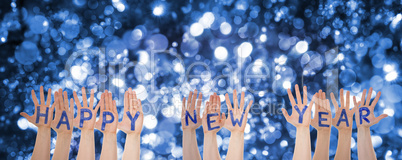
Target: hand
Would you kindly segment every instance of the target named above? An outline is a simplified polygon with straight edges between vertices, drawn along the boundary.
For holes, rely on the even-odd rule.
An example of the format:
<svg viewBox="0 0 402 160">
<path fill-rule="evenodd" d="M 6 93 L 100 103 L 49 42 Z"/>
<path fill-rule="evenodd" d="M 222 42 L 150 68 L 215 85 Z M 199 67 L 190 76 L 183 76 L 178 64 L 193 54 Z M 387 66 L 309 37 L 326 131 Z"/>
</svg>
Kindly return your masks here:
<svg viewBox="0 0 402 160">
<path fill-rule="evenodd" d="M 355 111 L 356 116 L 355 117 L 356 121 L 356 125 L 359 129 L 359 127 L 364 127 L 368 128 L 375 124 L 377 124 L 379 121 L 388 116 L 389 115 L 383 114 L 379 115 L 381 116 L 375 117 L 374 114 L 374 109 L 381 95 L 381 92 L 379 91 L 376 96 L 371 105 L 370 104 L 371 97 L 373 89 L 370 87 L 366 102 L 364 104 L 365 99 L 366 89 L 364 89 L 362 94 L 361 101 L 357 102 L 356 99 L 356 97 L 353 97 L 356 110 Z M 362 104 L 360 108 L 359 106 L 359 109 L 356 108 L 360 105 L 358 104 Z M 363 113 L 362 114 L 362 115 L 359 114 Z"/>
<path fill-rule="evenodd" d="M 142 129 L 143 123 L 143 112 L 141 102 L 141 100 L 137 98 L 135 91 L 133 91 L 130 87 L 129 90 L 125 92 L 124 103 L 124 113 L 122 121 L 118 124 L 118 128 L 127 134 L 136 133 L 136 134 L 140 134 Z"/>
<path fill-rule="evenodd" d="M 237 92 L 235 89 L 233 92 L 233 103 L 234 107 L 232 107 L 230 99 L 228 94 L 225 95 L 226 105 L 227 103 L 229 113 L 224 125 L 225 128 L 232 132 L 244 132 L 247 122 L 247 117 L 250 109 L 253 102 L 252 99 L 249 103 L 247 107 L 244 112 L 244 98 L 245 94 L 243 91 L 241 94 L 240 106 L 238 103 Z"/>
<path fill-rule="evenodd" d="M 31 91 L 31 95 L 34 103 L 35 109 L 34 115 L 30 116 L 25 112 L 21 112 L 20 115 L 24 117 L 31 123 L 38 127 L 43 127 L 50 128 L 51 120 L 52 122 L 53 116 L 54 106 L 53 106 L 50 108 L 49 108 L 51 100 L 51 90 L 49 87 L 47 97 L 47 101 L 45 104 L 45 98 L 43 88 L 43 86 L 41 86 L 40 89 L 40 95 L 41 103 L 39 104 L 34 90 Z"/>
<path fill-rule="evenodd" d="M 96 115 L 99 109 L 100 105 L 100 102 L 93 110 L 94 100 L 94 92 L 95 91 L 91 90 L 89 107 L 87 100 L 86 91 L 84 87 L 82 87 L 82 98 L 83 104 L 82 106 L 80 102 L 76 92 L 74 90 L 73 94 L 77 108 L 77 117 L 75 118 L 73 123 L 75 127 L 79 128 L 81 130 L 94 130 L 95 123 L 96 119 Z"/>
<path fill-rule="evenodd" d="M 62 89 L 59 89 L 58 93 L 56 90 L 54 97 L 55 99 L 53 105 L 54 105 L 56 110 L 54 119 L 51 123 L 51 128 L 57 132 L 57 134 L 67 133 L 68 134 L 72 134 L 73 130 L 73 126 L 74 108 L 74 103 L 72 97 L 70 100 L 70 108 L 69 105 L 68 100 L 68 96 L 66 91 L 64 91 L 64 100 L 62 94 Z"/>
<path fill-rule="evenodd" d="M 95 124 L 95 128 L 99 130 L 103 133 L 116 133 L 117 129 L 118 119 L 118 115 L 116 105 L 116 101 L 114 100 L 112 100 L 112 93 L 109 93 L 107 89 L 101 96 L 100 105 L 100 114 L 99 119 Z"/>
<path fill-rule="evenodd" d="M 351 92 L 347 91 L 346 96 L 346 103 L 344 100 L 343 89 L 341 89 L 340 92 L 340 102 L 341 104 L 340 109 L 333 93 L 331 93 L 331 99 L 336 111 L 335 116 L 332 120 L 332 125 L 336 127 L 339 130 L 351 130 L 353 125 L 353 115 L 354 113 L 357 109 L 359 104 L 355 104 L 355 107 L 350 110 L 350 93 Z"/>
<path fill-rule="evenodd" d="M 314 118 L 311 122 L 311 125 L 318 131 L 322 130 L 325 131 L 330 131 L 332 122 L 332 115 L 329 101 L 330 100 L 326 99 L 325 92 L 322 92 L 322 90 L 320 90 L 315 101 L 314 100 L 315 107 L 315 111 Z M 325 123 L 319 121 L 321 117 L 322 121 L 325 121 Z M 325 115 L 327 116 L 322 116 Z"/>
<path fill-rule="evenodd" d="M 210 96 L 210 101 L 206 103 L 206 107 L 203 114 L 202 121 L 202 122 L 204 133 L 215 133 L 215 134 L 222 128 L 225 123 L 226 118 L 225 113 L 222 113 L 221 115 L 221 104 L 220 97 L 215 93 L 215 94 Z"/>
<path fill-rule="evenodd" d="M 312 105 L 315 100 L 317 94 L 314 95 L 309 105 L 308 104 L 308 99 L 307 94 L 308 96 L 307 88 L 305 85 L 303 88 L 303 102 L 302 102 L 300 93 L 299 88 L 299 87 L 296 83 L 295 88 L 295 89 L 297 100 L 297 105 L 290 89 L 287 90 L 288 94 L 292 107 L 292 114 L 290 117 L 286 109 L 282 108 L 282 111 L 287 121 L 296 127 L 309 127 L 311 122 L 311 111 Z"/>
<path fill-rule="evenodd" d="M 197 90 L 194 90 L 194 93 L 192 92 L 189 93 L 188 101 L 187 102 L 187 107 L 186 104 L 186 98 L 183 98 L 182 105 L 181 122 L 183 130 L 194 130 L 201 126 L 200 110 L 202 101 L 202 93 L 200 93 L 198 99 L 197 98 Z M 195 109 L 195 102 L 197 99 L 197 106 Z"/>
</svg>

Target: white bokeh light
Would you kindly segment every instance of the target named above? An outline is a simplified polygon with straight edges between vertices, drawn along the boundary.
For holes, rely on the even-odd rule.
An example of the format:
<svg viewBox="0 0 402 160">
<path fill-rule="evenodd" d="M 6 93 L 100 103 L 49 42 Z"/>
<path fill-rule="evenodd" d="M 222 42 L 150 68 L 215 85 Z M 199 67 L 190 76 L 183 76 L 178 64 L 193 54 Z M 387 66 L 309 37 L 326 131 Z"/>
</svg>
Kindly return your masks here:
<svg viewBox="0 0 402 160">
<path fill-rule="evenodd" d="M 237 53 L 238 51 L 238 56 L 243 57 L 241 58 L 245 58 L 248 57 L 251 53 L 253 49 L 253 45 L 252 47 L 251 43 L 247 42 L 243 42 L 238 48 Z"/>
<path fill-rule="evenodd" d="M 231 33 L 232 29 L 231 25 L 229 23 L 225 22 L 224 22 L 222 23 L 221 23 L 220 27 L 220 31 L 222 34 L 227 35 Z"/>
<path fill-rule="evenodd" d="M 161 5 L 157 5 L 159 6 L 155 6 L 153 9 L 153 14 L 156 16 L 161 16 L 164 12 L 164 7 Z"/>
<path fill-rule="evenodd" d="M 308 43 L 305 41 L 300 41 L 296 44 L 295 48 L 296 46 L 296 51 L 299 53 L 305 53 L 308 49 Z"/>
<path fill-rule="evenodd" d="M 190 27 L 190 34 L 195 37 L 201 35 L 203 33 L 204 29 L 202 24 L 198 23 L 193 23 Z"/>
<path fill-rule="evenodd" d="M 157 121 L 156 117 L 152 115 L 146 115 L 144 118 L 144 125 L 147 129 L 151 129 L 155 128 L 158 122 Z"/>
<path fill-rule="evenodd" d="M 216 48 L 214 52 L 215 57 L 220 60 L 226 60 L 228 55 L 228 52 L 226 48 L 221 46 L 220 46 Z"/>
</svg>

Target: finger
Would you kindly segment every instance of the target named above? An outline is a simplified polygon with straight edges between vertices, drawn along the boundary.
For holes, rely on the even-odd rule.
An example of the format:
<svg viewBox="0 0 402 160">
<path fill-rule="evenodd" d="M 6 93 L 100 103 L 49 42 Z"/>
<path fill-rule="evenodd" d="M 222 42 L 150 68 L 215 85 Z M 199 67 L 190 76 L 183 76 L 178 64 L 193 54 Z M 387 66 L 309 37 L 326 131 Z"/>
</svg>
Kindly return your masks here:
<svg viewBox="0 0 402 160">
<path fill-rule="evenodd" d="M 77 95 L 76 91 L 73 91 L 73 95 L 76 105 L 77 105 L 77 109 L 80 108 L 82 108 L 81 104 Z"/>
<path fill-rule="evenodd" d="M 64 96 L 64 101 L 63 99 L 64 105 L 64 109 L 67 110 L 68 110 L 69 103 L 67 93 L 65 90 L 63 94 Z"/>
<path fill-rule="evenodd" d="M 134 100 L 135 99 L 137 99 L 137 96 L 135 91 L 133 90 L 132 92 Z"/>
<path fill-rule="evenodd" d="M 69 110 L 72 116 L 74 116 L 74 102 L 72 97 L 70 100 L 70 105 Z"/>
<path fill-rule="evenodd" d="M 181 117 L 184 117 L 185 114 L 184 113 L 186 109 L 185 108 L 186 99 L 187 98 L 183 97 L 182 104 L 182 108 Z"/>
<path fill-rule="evenodd" d="M 314 103 L 315 107 L 315 111 L 316 109 L 315 114 L 315 115 L 318 114 L 318 110 L 320 107 L 319 101 L 315 101 L 310 103 Z M 321 94 L 318 94 L 318 98 L 319 96 Z M 320 92 L 319 91 L 319 93 L 320 93 Z"/>
<path fill-rule="evenodd" d="M 386 114 L 381 114 L 381 115 L 375 118 L 372 125 L 376 124 L 381 120 L 384 118 L 388 117 L 388 115 Z"/>
<path fill-rule="evenodd" d="M 217 105 L 218 107 L 217 112 L 219 112 L 220 114 L 221 110 L 221 102 L 220 97 L 221 96 L 217 95 Z"/>
<path fill-rule="evenodd" d="M 289 115 L 287 111 L 285 111 L 287 110 L 283 108 L 281 109 L 284 116 L 287 122 L 288 120 L 289 122 Z"/>
<path fill-rule="evenodd" d="M 57 90 L 54 94 L 54 101 L 52 106 L 56 106 L 56 110 L 60 109 L 59 108 L 57 104 L 58 104 L 58 93 Z"/>
<path fill-rule="evenodd" d="M 374 109 L 379 100 L 379 99 L 381 95 L 381 91 L 379 91 L 376 96 L 371 105 L 370 104 L 371 108 L 373 108 Z"/>
<path fill-rule="evenodd" d="M 142 113 L 143 112 L 141 100 L 140 99 L 136 99 L 138 100 L 139 111 Z"/>
<path fill-rule="evenodd" d="M 64 110 L 62 109 L 66 107 L 64 106 L 65 104 L 64 105 L 63 92 L 61 91 L 59 92 L 58 93 L 58 107 L 60 110 Z"/>
<path fill-rule="evenodd" d="M 370 102 L 373 89 L 374 88 L 370 87 L 367 97 L 365 104 L 365 106 L 370 106 Z M 364 103 L 363 101 L 362 103 Z"/>
<path fill-rule="evenodd" d="M 41 102 L 40 103 L 41 105 L 45 105 L 45 99 L 43 86 L 41 86 L 40 89 L 40 98 Z"/>
<path fill-rule="evenodd" d="M 129 99 L 129 91 L 126 91 L 124 95 L 124 113 L 126 113 L 129 109 L 129 101 L 128 103 Z"/>
<path fill-rule="evenodd" d="M 22 112 L 19 114 L 28 120 L 30 119 L 30 117 L 26 112 Z"/>
<path fill-rule="evenodd" d="M 90 106 L 87 107 L 90 107 L 92 109 L 94 105 L 94 91 L 95 90 L 91 89 L 90 98 Z M 86 98 L 86 94 L 85 92 L 85 96 Z M 87 101 L 87 99 L 84 100 Z"/>
<path fill-rule="evenodd" d="M 341 89 L 340 92 L 340 101 L 342 109 L 344 107 L 345 107 L 344 97 L 343 93 L 343 89 Z"/>
<path fill-rule="evenodd" d="M 248 105 L 245 111 L 245 115 L 247 116 L 251 107 L 253 103 L 253 100 L 251 100 Z M 242 111 L 242 110 L 241 109 L 241 111 Z"/>
<path fill-rule="evenodd" d="M 220 119 L 221 123 L 221 124 L 225 124 L 224 123 L 226 119 L 226 117 L 225 113 L 222 113 L 221 116 L 221 121 Z"/>
<path fill-rule="evenodd" d="M 292 107 L 296 106 L 296 103 L 294 98 L 292 94 L 290 89 L 287 89 L 288 96 L 291 103 Z"/>
<path fill-rule="evenodd" d="M 109 107 L 109 100 L 108 96 L 109 98 L 108 90 L 105 90 L 104 95 L 105 93 L 104 100 L 104 109 L 106 110 L 110 110 L 108 109 Z"/>
<path fill-rule="evenodd" d="M 100 99 L 98 103 L 93 111 L 96 113 L 97 113 L 101 105 L 101 103 L 102 97 L 101 100 Z M 95 116 L 96 116 L 96 115 L 95 114 Z"/>
<path fill-rule="evenodd" d="M 193 94 L 191 90 L 187 99 L 187 103 L 186 110 L 189 109 L 190 109 L 191 102 L 192 98 L 192 94 Z"/>
<path fill-rule="evenodd" d="M 297 104 L 303 104 L 303 102 L 301 100 L 301 96 L 299 88 L 299 87 L 296 83 L 295 88 L 295 89 L 297 100 Z"/>
<path fill-rule="evenodd" d="M 239 108 L 238 104 L 239 102 L 238 103 L 237 92 L 235 88 L 233 91 L 233 100 L 234 110 L 239 110 Z"/>
<path fill-rule="evenodd" d="M 206 103 L 206 106 L 204 110 L 204 114 L 205 112 L 206 114 L 210 113 L 210 103 L 208 100 Z"/>
<path fill-rule="evenodd" d="M 192 101 L 190 106 L 190 110 L 193 111 L 195 108 L 195 106 L 197 98 L 197 93 L 198 93 L 196 89 L 195 89 L 193 94 Z"/>
<path fill-rule="evenodd" d="M 47 97 L 46 106 L 49 106 L 51 102 L 52 98 L 51 100 L 51 90 L 49 87 L 47 94 L 48 96 Z"/>
<path fill-rule="evenodd" d="M 308 97 L 307 99 L 308 95 L 307 88 L 305 85 L 303 88 L 303 104 L 306 105 L 308 104 Z"/>
<path fill-rule="evenodd" d="M 359 106 L 361 102 L 358 102 L 356 106 L 354 106 L 351 110 L 352 113 L 356 113 L 356 111 L 357 111 L 359 107 L 357 106 Z"/>
<path fill-rule="evenodd" d="M 366 93 L 366 89 L 364 89 L 362 94 L 361 101 L 360 101 L 362 106 L 364 106 L 365 99 Z"/>
<path fill-rule="evenodd" d="M 135 98 L 134 100 L 132 90 L 129 89 L 129 95 L 128 93 L 129 99 L 129 106 L 133 108 L 135 108 L 136 107 L 134 103 L 135 102 Z"/>
<path fill-rule="evenodd" d="M 245 93 L 244 90 L 241 94 L 240 107 L 240 111 L 243 111 L 244 107 L 244 102 L 245 104 L 244 100 L 245 102 Z"/>
<path fill-rule="evenodd" d="M 89 107 L 87 102 L 87 98 L 86 91 L 85 87 L 82 87 L 82 95 L 83 103 L 83 107 Z"/>
<path fill-rule="evenodd" d="M 314 95 L 311 101 L 310 102 L 309 107 L 308 105 L 308 110 L 310 110 L 310 112 L 313 104 L 313 102 L 317 100 L 316 97 L 317 97 L 317 93 L 315 94 Z"/>
<path fill-rule="evenodd" d="M 200 112 L 202 101 L 202 97 L 203 99 L 202 94 L 200 91 L 199 96 L 197 102 L 196 111 L 198 116 L 199 114 L 200 116 Z"/>
<path fill-rule="evenodd" d="M 350 91 L 347 91 L 346 94 L 346 108 L 350 109 Z"/>
<path fill-rule="evenodd" d="M 39 106 L 38 99 L 37 98 L 34 90 L 31 90 L 31 95 L 35 106 Z"/>
<path fill-rule="evenodd" d="M 330 94 L 331 98 L 331 99 L 335 109 L 335 112 L 337 112 L 337 111 L 339 107 L 339 106 L 333 93 Z"/>
<path fill-rule="evenodd" d="M 116 114 L 118 114 L 116 104 L 116 100 L 113 100 L 112 105 L 113 112 Z"/>
<path fill-rule="evenodd" d="M 228 93 L 227 92 L 225 96 L 225 100 L 228 110 L 230 110 L 228 111 L 233 110 L 230 99 Z"/>
<path fill-rule="evenodd" d="M 100 101 L 97 103 L 100 104 L 100 109 L 101 113 L 104 112 L 105 108 L 105 104 L 104 101 L 105 103 L 106 93 L 102 93 Z"/>
<path fill-rule="evenodd" d="M 108 95 L 109 97 L 109 110 L 112 111 L 113 111 L 113 101 L 112 94 L 110 91 Z"/>
</svg>

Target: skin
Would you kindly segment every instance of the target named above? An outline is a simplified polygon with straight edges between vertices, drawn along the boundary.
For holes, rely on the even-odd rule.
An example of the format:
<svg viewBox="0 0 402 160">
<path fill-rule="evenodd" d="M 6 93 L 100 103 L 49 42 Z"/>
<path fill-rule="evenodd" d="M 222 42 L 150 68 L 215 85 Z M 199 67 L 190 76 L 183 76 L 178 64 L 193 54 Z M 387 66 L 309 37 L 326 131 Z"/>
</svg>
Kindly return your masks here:
<svg viewBox="0 0 402 160">
<path fill-rule="evenodd" d="M 196 133 L 195 130 L 201 126 L 202 122 L 201 123 L 200 111 L 202 99 L 202 93 L 200 93 L 198 99 L 197 98 L 197 90 L 194 90 L 194 93 L 190 92 L 188 97 L 187 104 L 186 106 L 186 98 L 183 98 L 182 104 L 181 121 L 183 132 L 183 159 L 186 160 L 201 160 L 201 157 L 198 149 L 198 145 L 196 137 Z M 196 115 L 197 123 L 195 123 L 189 119 L 188 120 L 188 125 L 186 125 L 186 118 L 185 114 L 187 110 L 193 118 L 194 116 L 194 110 L 196 110 Z M 196 99 L 197 101 L 197 107 L 195 107 Z"/>
<path fill-rule="evenodd" d="M 360 120 L 360 113 L 358 109 L 355 110 L 356 118 L 355 116 L 356 121 L 356 125 L 358 129 L 357 143 L 358 153 L 358 158 L 360 159 L 373 160 L 377 160 L 376 156 L 372 143 L 371 138 L 370 127 L 373 125 L 378 123 L 379 121 L 388 116 L 389 115 L 383 114 L 379 115 L 381 116 L 375 117 L 374 114 L 374 109 L 381 95 L 381 92 L 378 92 L 375 98 L 371 104 L 370 106 L 370 102 L 373 89 L 371 88 L 370 87 L 367 97 L 366 101 L 365 102 L 366 94 L 366 90 L 363 90 L 361 101 L 357 102 L 355 96 L 354 99 L 354 103 L 356 107 L 360 104 L 362 105 L 359 108 L 367 107 L 370 111 L 370 114 L 366 117 L 370 122 L 365 121 L 367 120 L 362 119 L 362 123 Z M 363 112 L 361 113 L 365 113 L 367 112 Z"/>
<path fill-rule="evenodd" d="M 82 89 L 82 97 L 83 105 L 81 105 L 81 103 L 78 97 L 76 92 L 74 90 L 73 94 L 76 106 L 77 106 L 77 117 L 75 117 L 73 123 L 75 127 L 80 129 L 81 131 L 81 135 L 80 140 L 79 149 L 77 157 L 77 160 L 95 160 L 95 151 L 94 132 L 94 128 L 96 119 L 96 115 L 99 109 L 100 105 L 100 102 L 93 110 L 94 100 L 94 92 L 95 91 L 91 90 L 90 97 L 90 102 L 88 107 L 88 103 L 87 100 L 86 91 L 84 87 Z M 89 120 L 83 122 L 83 126 L 81 128 L 80 125 L 80 117 L 85 115 L 81 115 L 81 109 L 89 109 L 92 113 L 92 118 Z"/>
<path fill-rule="evenodd" d="M 139 160 L 140 158 L 140 136 L 143 124 L 143 118 L 144 116 L 140 99 L 137 99 L 136 93 L 130 87 L 129 90 L 125 92 L 124 103 L 124 115 L 122 120 L 118 125 L 118 129 L 119 129 L 127 134 L 126 137 L 126 141 L 122 158 L 123 160 L 130 159 Z M 131 123 L 132 123 L 130 119 L 127 115 L 126 112 L 130 112 L 130 114 L 134 117 L 137 112 L 141 113 L 140 114 L 135 122 L 135 129 L 131 131 Z"/>
<path fill-rule="evenodd" d="M 40 105 L 39 103 L 34 90 L 31 91 L 31 95 L 35 106 L 35 111 L 33 115 L 31 116 L 24 112 L 21 112 L 20 115 L 24 117 L 31 123 L 38 127 L 38 130 L 34 149 L 32 155 L 31 159 L 41 159 L 46 160 L 50 159 L 50 145 L 51 131 L 50 133 L 51 124 L 53 117 L 54 106 L 53 105 L 50 109 L 51 95 L 51 89 L 48 89 L 47 101 L 45 104 L 45 98 L 43 88 L 41 85 L 40 90 Z M 42 114 L 46 112 L 46 108 L 48 108 L 48 120 L 46 124 L 45 122 L 45 117 L 40 117 L 38 123 L 36 123 L 36 119 L 38 115 L 36 107 L 39 107 Z"/>
<path fill-rule="evenodd" d="M 353 115 L 357 109 L 359 104 L 355 104 L 355 108 L 354 106 L 351 110 L 350 108 L 350 93 L 351 92 L 347 91 L 346 96 L 346 102 L 345 102 L 343 93 L 345 92 L 341 88 L 340 93 L 340 104 L 341 104 L 340 108 L 337 102 L 333 93 L 331 93 L 331 99 L 336 111 L 335 116 L 332 120 L 332 124 L 338 131 L 338 144 L 337 149 L 334 160 L 349 160 L 351 156 L 351 138 L 353 122 Z M 346 114 L 346 115 L 349 125 L 348 127 L 346 124 L 347 123 L 342 121 L 339 125 L 339 127 L 337 124 L 340 118 L 341 114 L 344 109 Z"/>
<path fill-rule="evenodd" d="M 312 105 L 316 98 L 317 94 L 314 95 L 309 105 L 308 103 L 308 99 L 307 94 L 308 96 L 307 88 L 305 85 L 303 88 L 303 102 L 302 100 L 298 85 L 296 83 L 295 88 L 295 89 L 297 100 L 297 104 L 295 101 L 290 89 L 287 90 L 288 94 L 292 106 L 292 114 L 290 117 L 287 111 L 283 108 L 282 107 L 282 111 L 287 121 L 288 122 L 295 126 L 297 130 L 296 135 L 296 141 L 294 153 L 293 158 L 294 160 L 296 159 L 309 160 L 311 159 L 311 154 L 310 145 L 311 147 L 310 138 L 310 131 L 309 129 L 311 121 L 311 111 Z M 301 110 L 308 105 L 303 115 L 303 119 L 302 123 L 299 123 L 299 120 L 300 116 L 296 110 L 295 107 L 296 106 Z"/>
<path fill-rule="evenodd" d="M 228 94 L 225 95 L 226 102 L 229 111 L 227 119 L 225 121 L 224 127 L 230 131 L 231 133 L 228 150 L 226 157 L 228 157 L 225 159 L 235 160 L 239 160 L 243 159 L 244 151 L 244 132 L 247 122 L 247 117 L 251 106 L 253 102 L 252 99 L 249 103 L 245 110 L 245 112 L 244 109 L 245 97 L 244 99 L 245 94 L 243 91 L 241 94 L 240 106 L 239 104 L 236 90 L 234 90 L 233 93 L 233 103 L 234 101 L 233 108 Z M 230 113 L 231 111 L 233 114 L 233 118 L 236 119 L 240 120 L 244 111 L 244 116 L 243 117 L 241 126 L 240 127 L 237 123 L 234 127 L 233 125 L 232 116 Z"/>
<path fill-rule="evenodd" d="M 204 144 L 203 159 L 214 159 L 216 160 L 221 159 L 217 143 L 216 135 L 218 131 L 222 128 L 225 123 L 226 118 L 225 113 L 221 113 L 221 104 L 220 97 L 215 93 L 215 94 L 210 96 L 210 100 L 206 103 L 206 107 L 204 111 L 202 119 L 202 123 L 204 134 Z M 218 128 L 212 130 L 208 130 L 208 122 L 207 115 L 210 114 L 217 114 L 217 116 L 214 116 L 210 117 L 210 121 L 216 121 L 212 123 L 210 123 L 211 128 L 218 127 Z"/>
<path fill-rule="evenodd" d="M 116 101 L 112 99 L 112 93 L 106 90 L 101 96 L 102 97 L 99 103 L 100 103 L 100 115 L 98 120 L 95 124 L 95 128 L 102 132 L 103 134 L 103 141 L 101 153 L 100 160 L 117 160 L 117 134 L 116 136 L 118 121 L 118 114 L 116 106 Z M 106 123 L 104 130 L 102 130 L 103 114 L 103 113 L 108 111 L 112 113 L 114 117 L 114 121 L 111 123 Z"/>
<path fill-rule="evenodd" d="M 74 106 L 74 102 L 72 98 L 70 100 L 70 106 L 69 108 L 68 96 L 66 91 L 65 91 L 62 96 L 62 89 L 59 89 L 58 93 L 56 90 L 54 97 L 55 97 L 55 101 L 54 103 L 56 111 L 54 120 L 51 123 L 51 128 L 57 133 L 57 137 L 55 149 L 53 156 L 53 159 L 62 159 L 66 160 L 69 159 L 69 155 L 71 139 L 72 134 L 73 130 Z M 58 129 L 57 126 L 62 119 L 61 118 L 63 112 L 65 112 L 67 116 L 68 120 L 68 123 L 70 128 L 68 128 L 66 124 L 61 124 Z"/>
<path fill-rule="evenodd" d="M 322 160 L 329 159 L 329 152 L 330 138 L 332 119 L 332 115 L 330 105 L 330 103 L 328 99 L 326 99 L 325 93 L 321 89 L 317 95 L 317 99 L 314 102 L 316 108 L 315 109 L 314 119 L 311 121 L 311 125 L 317 130 L 317 139 L 316 144 L 315 153 L 313 157 L 313 160 Z M 321 115 L 321 118 L 325 118 L 326 120 L 327 121 L 322 121 L 321 124 L 326 125 L 330 126 L 329 127 L 321 126 L 319 124 L 319 116 L 318 112 L 323 112 L 328 114 L 326 115 Z"/>
</svg>

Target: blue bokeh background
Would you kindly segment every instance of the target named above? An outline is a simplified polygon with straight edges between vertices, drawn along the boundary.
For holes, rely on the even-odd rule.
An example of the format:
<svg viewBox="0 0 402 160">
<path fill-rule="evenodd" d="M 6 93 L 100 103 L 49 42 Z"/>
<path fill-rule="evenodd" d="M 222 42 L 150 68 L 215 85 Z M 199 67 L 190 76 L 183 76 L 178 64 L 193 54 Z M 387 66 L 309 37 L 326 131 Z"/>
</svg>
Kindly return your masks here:
<svg viewBox="0 0 402 160">
<path fill-rule="evenodd" d="M 195 88 L 202 91 L 205 99 L 215 92 L 219 94 L 232 93 L 233 89 L 246 91 L 246 101 L 254 100 L 254 105 L 249 118 L 245 133 L 245 159 L 292 159 L 295 140 L 295 128 L 286 122 L 279 110 L 284 107 L 290 110 L 286 89 L 291 88 L 296 84 L 308 86 L 309 98 L 320 89 L 337 93 L 340 88 L 351 91 L 351 96 L 360 96 L 363 89 L 374 88 L 375 94 L 381 90 L 382 95 L 375 111 L 377 115 L 384 113 L 390 115 L 372 128 L 372 142 L 379 159 L 402 159 L 402 145 L 401 111 L 402 91 L 400 74 L 402 58 L 402 1 L 348 1 L 330 0 L 326 1 L 268 0 L 255 1 L 247 0 L 179 0 L 175 1 L 115 0 L 67 0 L 63 1 L 49 0 L 3 0 L 0 9 L 0 84 L 0 155 L 1 159 L 25 159 L 31 157 L 36 135 L 36 128 L 18 114 L 23 111 L 33 114 L 33 104 L 30 94 L 31 89 L 38 91 L 41 85 L 54 91 L 60 88 L 67 91 L 72 99 L 72 92 L 77 91 L 81 96 L 80 87 L 94 89 L 98 100 L 105 88 L 111 90 L 119 104 L 118 110 L 122 112 L 122 94 L 129 87 L 134 88 L 143 102 L 145 115 L 141 144 L 141 159 L 182 159 L 180 112 L 181 98 Z M 229 130 L 223 129 L 218 133 L 218 143 L 221 156 L 225 159 L 230 135 Z M 71 145 L 70 159 L 75 159 L 78 149 L 80 131 L 75 128 Z M 337 130 L 332 127 L 330 157 L 334 157 L 337 144 Z M 118 131 L 118 152 L 120 158 L 125 142 L 125 133 Z M 356 130 L 354 126 L 351 149 L 353 159 L 357 159 Z M 101 152 L 102 133 L 95 130 L 97 157 Z M 203 134 L 201 126 L 197 131 L 199 148 L 202 155 Z M 315 149 L 316 130 L 311 127 L 312 153 Z M 56 141 L 56 133 L 52 131 L 52 154 Z"/>
</svg>

